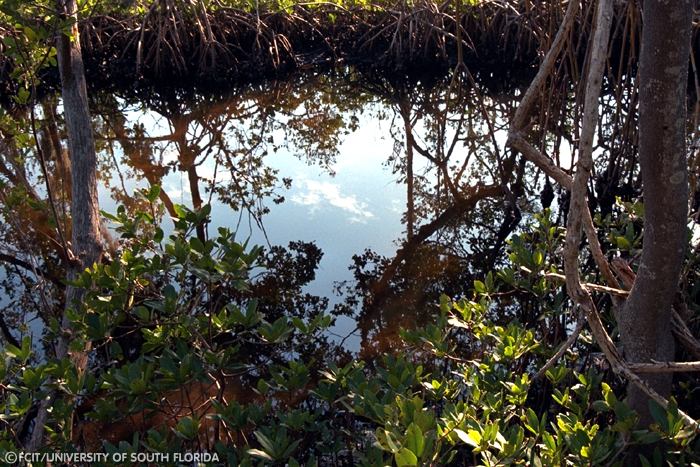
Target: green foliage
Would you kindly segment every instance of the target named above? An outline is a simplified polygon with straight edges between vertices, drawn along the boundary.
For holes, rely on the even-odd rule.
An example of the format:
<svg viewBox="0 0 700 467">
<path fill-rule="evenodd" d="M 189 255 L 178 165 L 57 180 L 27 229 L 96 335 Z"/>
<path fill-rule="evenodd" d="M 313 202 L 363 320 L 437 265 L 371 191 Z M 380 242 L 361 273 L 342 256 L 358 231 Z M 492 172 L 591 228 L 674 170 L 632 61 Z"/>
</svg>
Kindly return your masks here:
<svg viewBox="0 0 700 467">
<path fill-rule="evenodd" d="M 51 449 L 117 452 L 172 452 L 205 447 L 235 465 L 622 465 L 629 448 L 655 443 L 656 459 L 642 461 L 647 465 L 661 460 L 681 464 L 699 461 L 698 438 L 684 426 L 674 403 L 668 411 L 652 406 L 656 423 L 649 431 L 635 429 L 636 416 L 615 393 L 616 379 L 594 367 L 567 360 L 549 370 L 541 381 L 531 377 L 553 351 L 539 332 L 516 319 L 499 320 L 508 310 L 499 297 L 537 296 L 546 307 L 560 303 L 551 297 L 556 288 L 542 272 L 557 269 L 555 252 L 561 241 L 561 232 L 550 223 L 548 212 L 538 216 L 528 230 L 510 241 L 510 265 L 474 282 L 474 296 L 453 300 L 443 295 L 436 321 L 420 329 L 403 331 L 403 347 L 374 361 L 351 360 L 341 364 L 328 358 L 322 335 L 333 320 L 324 314 L 270 316 L 261 306 L 261 302 L 246 295 L 252 286 L 251 271 L 261 267 L 262 250 L 236 242 L 234 233 L 222 228 L 214 240 L 193 237 L 197 224 L 207 220 L 209 208 L 197 212 L 178 206 L 176 228 L 167 238 L 148 212 L 130 216 L 122 208 L 114 215 L 105 214 L 122 237 L 121 250 L 113 260 L 87 268 L 74 283 L 88 290 L 81 309 L 72 313 L 72 343 L 77 348 L 90 344 L 93 371 L 80 376 L 67 358 L 32 364 L 32 344 L 25 338 L 20 347 L 6 346 L 0 367 L 3 389 L 0 409 L 5 430 L 0 436 L 0 451 L 17 450 L 20 425 L 34 405 L 52 390 L 56 395 L 49 426 Z M 157 200 L 158 188 L 141 193 L 147 204 Z M 115 436 L 115 424 L 135 424 L 129 432 Z M 545 311 L 538 319 L 543 322 L 560 315 L 558 311 Z M 140 430 L 133 420 L 157 419 Z M 88 427 L 98 428 L 98 436 L 88 440 Z M 180 407 L 176 412 L 168 412 L 168 404 Z"/>
<path fill-rule="evenodd" d="M 644 214 L 644 207 L 642 203 L 623 202 L 620 198 L 616 198 L 616 206 L 619 210 L 619 215 L 614 221 L 608 218 L 609 229 L 607 229 L 608 233 L 608 241 L 623 254 L 633 255 L 641 251 L 642 236 L 641 235 L 641 226 L 643 222 Z"/>
</svg>

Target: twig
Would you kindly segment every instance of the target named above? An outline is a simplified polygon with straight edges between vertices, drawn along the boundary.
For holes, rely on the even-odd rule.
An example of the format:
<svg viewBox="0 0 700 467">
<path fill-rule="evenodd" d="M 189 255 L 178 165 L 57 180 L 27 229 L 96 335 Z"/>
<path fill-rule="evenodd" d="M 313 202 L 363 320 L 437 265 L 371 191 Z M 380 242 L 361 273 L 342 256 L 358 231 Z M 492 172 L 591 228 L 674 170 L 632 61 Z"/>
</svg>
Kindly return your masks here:
<svg viewBox="0 0 700 467">
<path fill-rule="evenodd" d="M 679 372 L 685 372 L 700 371 L 700 361 L 686 362 L 659 362 L 652 360 L 652 363 L 629 363 L 628 365 L 630 369 L 636 373 L 656 373 Z"/>
<path fill-rule="evenodd" d="M 678 312 L 674 310 L 672 316 L 672 331 L 674 335 L 683 346 L 696 358 L 700 358 L 700 342 L 695 338 L 683 319 Z"/>
<path fill-rule="evenodd" d="M 587 290 L 591 291 L 607 293 L 613 296 L 621 297 L 625 297 L 629 295 L 629 291 L 597 284 L 591 283 L 582 283 L 581 285 Z M 557 279 L 562 281 L 566 281 L 566 276 L 562 274 L 551 272 L 543 272 L 541 276 L 552 279 Z M 519 269 L 529 274 L 534 272 L 524 266 L 521 266 Z"/>
<path fill-rule="evenodd" d="M 573 182 L 572 177 L 568 174 L 551 159 L 543 154 L 529 143 L 519 131 L 511 129 L 508 138 L 507 144 L 522 153 L 525 157 L 558 183 L 567 190 L 571 190 Z"/>
<path fill-rule="evenodd" d="M 547 371 L 556 364 L 556 363 L 575 342 L 585 326 L 586 322 L 585 315 L 584 317 L 580 312 L 579 315 L 576 326 L 566 340 L 560 347 L 555 354 L 551 357 L 547 361 L 534 376 L 533 380 L 539 379 L 546 374 Z"/>
</svg>

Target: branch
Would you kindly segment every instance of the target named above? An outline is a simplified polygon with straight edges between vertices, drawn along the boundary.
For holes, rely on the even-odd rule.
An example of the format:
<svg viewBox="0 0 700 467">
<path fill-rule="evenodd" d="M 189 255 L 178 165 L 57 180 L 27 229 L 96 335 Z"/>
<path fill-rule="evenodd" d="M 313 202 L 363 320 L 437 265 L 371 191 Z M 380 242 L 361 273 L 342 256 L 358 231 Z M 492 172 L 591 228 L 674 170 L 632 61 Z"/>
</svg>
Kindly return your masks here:
<svg viewBox="0 0 700 467">
<path fill-rule="evenodd" d="M 544 155 L 527 141 L 519 131 L 512 128 L 508 136 L 507 144 L 522 153 L 528 160 L 532 162 L 563 187 L 570 191 L 573 184 L 572 177 L 562 169 L 550 158 Z"/>
<path fill-rule="evenodd" d="M 578 259 L 579 247 L 584 211 L 588 211 L 586 198 L 587 186 L 593 164 L 592 152 L 593 138 L 598 117 L 598 103 L 605 63 L 608 39 L 612 15 L 611 10 L 611 3 L 607 0 L 600 0 L 599 2 L 592 48 L 590 52 L 590 62 L 586 85 L 584 101 L 584 113 L 583 117 L 578 158 L 576 165 L 576 171 L 572 185 L 565 247 L 564 252 L 564 264 L 568 293 L 576 303 L 581 303 L 584 299 L 585 291 L 581 289 Z"/>
<path fill-rule="evenodd" d="M 653 360 L 651 363 L 627 363 L 630 370 L 636 373 L 657 373 L 680 372 L 685 372 L 700 371 L 700 361 L 688 362 L 657 362 Z"/>
<path fill-rule="evenodd" d="M 0 262 L 4 262 L 20 267 L 29 271 L 41 278 L 49 281 L 56 285 L 63 286 L 63 282 L 58 278 L 38 269 L 31 264 L 23 260 L 10 255 L 4 253 L 0 253 Z"/>
<path fill-rule="evenodd" d="M 383 303 L 389 283 L 396 273 L 402 261 L 408 261 L 418 246 L 451 221 L 466 213 L 473 208 L 480 200 L 502 194 L 503 188 L 498 185 L 477 186 L 469 189 L 469 193 L 459 199 L 431 222 L 420 227 L 412 238 L 407 241 L 397 251 L 394 258 L 384 270 L 382 274 L 371 287 L 371 301 L 367 308 L 368 310 L 375 309 Z"/>
<path fill-rule="evenodd" d="M 556 353 L 551 357 L 547 361 L 534 376 L 533 380 L 539 379 L 546 374 L 547 371 L 556 364 L 556 363 L 575 342 L 583 329 L 585 327 L 586 321 L 585 317 L 580 315 L 577 322 L 576 326 L 565 342 L 560 347 Z"/>
<path fill-rule="evenodd" d="M 8 343 L 18 348 L 21 348 L 21 343 L 12 335 L 11 331 L 8 326 L 4 319 L 4 315 L 0 314 L 0 330 L 3 336 Z"/>
<path fill-rule="evenodd" d="M 672 316 L 672 331 L 674 335 L 683 346 L 696 358 L 700 358 L 700 342 L 695 338 L 683 319 L 678 312 L 674 310 Z"/>
<path fill-rule="evenodd" d="M 587 290 L 591 291 L 607 293 L 613 296 L 622 297 L 627 297 L 630 291 L 592 283 L 582 283 L 582 286 Z M 550 279 L 556 279 L 566 281 L 566 276 L 562 274 L 551 272 L 540 273 L 541 276 Z M 530 274 L 534 272 L 524 266 L 520 266 L 520 270 Z"/>
<path fill-rule="evenodd" d="M 587 207 L 582 213 L 583 229 L 586 235 L 593 258 L 607 284 L 614 289 L 621 289 L 620 285 L 612 271 L 611 265 L 606 258 L 599 241 L 590 210 Z M 613 304 L 618 308 L 621 306 L 622 302 L 613 293 Z"/>
</svg>

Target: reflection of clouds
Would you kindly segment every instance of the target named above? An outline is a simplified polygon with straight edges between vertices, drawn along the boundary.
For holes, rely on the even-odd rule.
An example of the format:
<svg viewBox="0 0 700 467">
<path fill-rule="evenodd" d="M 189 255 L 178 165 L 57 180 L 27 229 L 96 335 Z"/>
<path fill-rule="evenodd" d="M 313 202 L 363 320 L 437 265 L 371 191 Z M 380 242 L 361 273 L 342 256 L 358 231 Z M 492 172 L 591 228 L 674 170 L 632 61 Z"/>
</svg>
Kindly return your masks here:
<svg viewBox="0 0 700 467">
<path fill-rule="evenodd" d="M 321 207 L 323 203 L 327 203 L 334 207 L 338 208 L 352 215 L 347 219 L 353 223 L 365 223 L 371 218 L 375 217 L 373 213 L 369 211 L 366 203 L 360 201 L 353 195 L 345 195 L 341 194 L 340 187 L 336 184 L 328 182 L 321 182 L 307 179 L 303 179 L 298 182 L 300 186 L 300 192 L 292 196 L 291 201 L 299 205 L 309 206 L 311 212 L 314 213 Z"/>
<path fill-rule="evenodd" d="M 175 203 L 186 203 L 185 198 L 191 198 L 191 192 L 189 184 L 187 180 L 182 180 L 182 172 L 176 172 L 175 174 L 171 175 L 164 180 L 163 179 L 162 188 Z"/>
<path fill-rule="evenodd" d="M 390 204 L 391 208 L 390 206 L 391 211 L 397 214 L 403 214 L 405 207 L 405 203 L 401 201 L 396 199 L 392 199 Z"/>
<path fill-rule="evenodd" d="M 217 166 L 213 158 L 207 158 L 197 168 L 198 176 L 202 179 L 213 180 L 216 175 L 215 183 L 229 182 L 233 179 L 231 170 L 221 165 Z"/>
</svg>

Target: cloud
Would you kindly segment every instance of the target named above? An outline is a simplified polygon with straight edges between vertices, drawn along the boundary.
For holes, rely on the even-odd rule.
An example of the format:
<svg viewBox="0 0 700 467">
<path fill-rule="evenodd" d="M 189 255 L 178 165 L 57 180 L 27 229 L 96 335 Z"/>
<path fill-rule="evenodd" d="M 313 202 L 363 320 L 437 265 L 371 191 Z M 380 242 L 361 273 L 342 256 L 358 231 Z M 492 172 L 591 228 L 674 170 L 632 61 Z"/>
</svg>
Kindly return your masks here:
<svg viewBox="0 0 700 467">
<path fill-rule="evenodd" d="M 405 209 L 405 203 L 397 199 L 392 199 L 390 204 L 392 212 L 398 214 L 403 214 L 403 213 Z"/>
<path fill-rule="evenodd" d="M 353 195 L 342 195 L 339 185 L 328 182 L 321 182 L 313 180 L 303 179 L 298 181 L 300 188 L 300 192 L 290 197 L 292 202 L 309 207 L 312 214 L 315 213 L 325 204 L 342 210 L 350 214 L 348 221 L 355 223 L 365 223 L 370 219 L 375 217 L 373 213 L 369 211 L 366 203 L 360 201 Z"/>
</svg>

